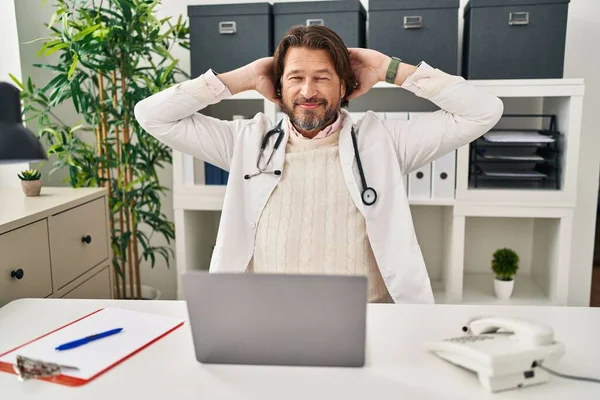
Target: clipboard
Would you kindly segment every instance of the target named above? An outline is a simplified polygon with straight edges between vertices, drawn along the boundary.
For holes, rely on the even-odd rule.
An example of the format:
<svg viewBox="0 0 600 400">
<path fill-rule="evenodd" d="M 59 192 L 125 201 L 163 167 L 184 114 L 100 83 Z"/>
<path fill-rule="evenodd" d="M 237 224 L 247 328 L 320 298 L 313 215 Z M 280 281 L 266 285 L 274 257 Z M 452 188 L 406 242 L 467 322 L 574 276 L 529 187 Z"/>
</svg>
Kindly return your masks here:
<svg viewBox="0 0 600 400">
<path fill-rule="evenodd" d="M 125 309 L 107 307 L 99 309 L 29 341 L 11 350 L 0 353 L 0 371 L 16 374 L 13 368 L 18 354 L 28 357 L 62 365 L 71 365 L 76 367 L 80 370 L 66 370 L 56 377 L 42 378 L 38 379 L 68 386 L 83 386 L 177 329 L 183 325 L 184 320 L 154 314 Z M 115 335 L 94 341 L 74 349 L 62 351 L 56 351 L 54 347 L 67 342 L 114 328 L 123 328 L 123 331 Z"/>
</svg>

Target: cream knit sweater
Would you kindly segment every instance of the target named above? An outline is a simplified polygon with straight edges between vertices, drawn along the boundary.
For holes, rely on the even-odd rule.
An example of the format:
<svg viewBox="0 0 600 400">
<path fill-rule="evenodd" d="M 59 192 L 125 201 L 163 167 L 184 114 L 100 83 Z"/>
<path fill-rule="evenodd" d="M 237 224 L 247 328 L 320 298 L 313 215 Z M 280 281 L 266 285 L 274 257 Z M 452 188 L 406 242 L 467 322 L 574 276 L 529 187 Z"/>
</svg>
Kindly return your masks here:
<svg viewBox="0 0 600 400">
<path fill-rule="evenodd" d="M 263 211 L 257 228 L 254 255 L 247 270 L 259 273 L 351 274 L 367 275 L 369 283 L 368 302 L 392 302 L 375 260 L 366 232 L 365 221 L 353 202 L 347 189 L 339 159 L 338 145 L 339 131 L 325 138 L 319 139 L 309 139 L 290 134 L 286 150 L 286 157 L 281 180 L 273 192 Z"/>
</svg>

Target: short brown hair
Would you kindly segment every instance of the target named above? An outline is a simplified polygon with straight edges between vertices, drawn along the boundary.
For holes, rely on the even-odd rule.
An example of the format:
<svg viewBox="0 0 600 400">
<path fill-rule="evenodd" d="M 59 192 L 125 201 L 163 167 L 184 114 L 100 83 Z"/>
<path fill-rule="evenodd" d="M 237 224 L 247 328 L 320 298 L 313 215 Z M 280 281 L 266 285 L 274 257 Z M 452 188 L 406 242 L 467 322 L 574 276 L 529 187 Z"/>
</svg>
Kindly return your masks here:
<svg viewBox="0 0 600 400">
<path fill-rule="evenodd" d="M 328 51 L 332 59 L 337 74 L 346 87 L 345 95 L 340 106 L 344 107 L 348 105 L 347 98 L 357 86 L 357 82 L 352 72 L 350 60 L 349 52 L 343 41 L 338 34 L 329 28 L 323 26 L 313 25 L 310 26 L 298 25 L 290 28 L 279 43 L 274 53 L 273 72 L 273 80 L 277 97 L 281 100 L 281 80 L 284 69 L 284 62 L 286 54 L 289 48 L 296 47 L 301 47 L 311 49 L 322 49 Z"/>
</svg>

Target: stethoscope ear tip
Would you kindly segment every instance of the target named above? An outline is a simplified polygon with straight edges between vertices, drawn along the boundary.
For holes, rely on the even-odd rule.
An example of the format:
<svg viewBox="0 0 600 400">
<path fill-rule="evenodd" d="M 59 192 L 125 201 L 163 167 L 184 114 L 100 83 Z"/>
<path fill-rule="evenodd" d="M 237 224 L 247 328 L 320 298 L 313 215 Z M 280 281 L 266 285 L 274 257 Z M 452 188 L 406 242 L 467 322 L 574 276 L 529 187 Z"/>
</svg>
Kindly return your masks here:
<svg viewBox="0 0 600 400">
<path fill-rule="evenodd" d="M 274 173 L 274 175 L 278 175 L 277 176 L 281 175 L 281 171 L 279 170 L 275 170 Z"/>
<path fill-rule="evenodd" d="M 250 178 L 250 177 L 247 173 L 244 177 L 244 179 L 249 180 Z"/>
</svg>

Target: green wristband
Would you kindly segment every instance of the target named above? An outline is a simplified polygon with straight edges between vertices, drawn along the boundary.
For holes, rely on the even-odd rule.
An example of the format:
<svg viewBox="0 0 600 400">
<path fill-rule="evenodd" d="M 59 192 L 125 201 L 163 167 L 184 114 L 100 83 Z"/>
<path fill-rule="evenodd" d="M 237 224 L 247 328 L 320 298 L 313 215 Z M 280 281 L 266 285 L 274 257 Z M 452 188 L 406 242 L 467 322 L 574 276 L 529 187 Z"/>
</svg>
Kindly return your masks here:
<svg viewBox="0 0 600 400">
<path fill-rule="evenodd" d="M 387 83 L 394 84 L 397 73 L 398 68 L 400 63 L 401 63 L 401 59 L 400 59 L 396 57 L 391 57 L 391 60 L 386 73 L 386 79 L 385 79 Z"/>
</svg>

